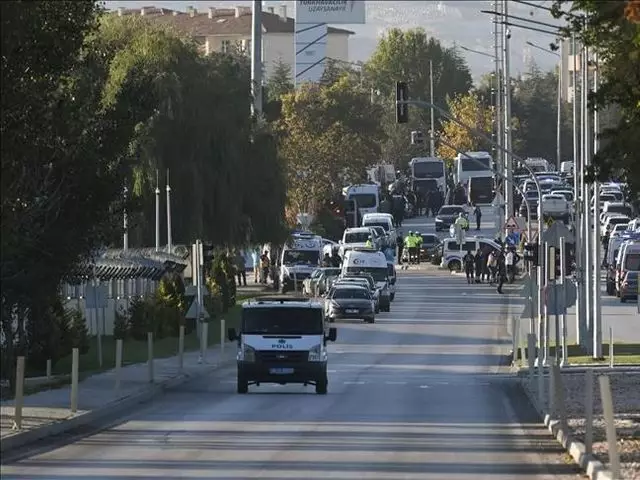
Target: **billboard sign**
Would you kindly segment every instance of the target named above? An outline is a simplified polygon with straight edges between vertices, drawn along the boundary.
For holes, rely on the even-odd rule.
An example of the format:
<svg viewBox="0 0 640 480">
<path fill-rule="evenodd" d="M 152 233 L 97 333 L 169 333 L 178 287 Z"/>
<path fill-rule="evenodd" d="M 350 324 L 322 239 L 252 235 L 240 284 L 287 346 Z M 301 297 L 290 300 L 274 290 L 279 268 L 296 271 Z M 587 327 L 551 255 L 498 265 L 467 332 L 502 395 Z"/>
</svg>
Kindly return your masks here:
<svg viewBox="0 0 640 480">
<path fill-rule="evenodd" d="M 314 23 L 337 24 L 365 24 L 365 0 L 297 0 L 295 4 L 295 17 L 296 23 Z"/>
</svg>

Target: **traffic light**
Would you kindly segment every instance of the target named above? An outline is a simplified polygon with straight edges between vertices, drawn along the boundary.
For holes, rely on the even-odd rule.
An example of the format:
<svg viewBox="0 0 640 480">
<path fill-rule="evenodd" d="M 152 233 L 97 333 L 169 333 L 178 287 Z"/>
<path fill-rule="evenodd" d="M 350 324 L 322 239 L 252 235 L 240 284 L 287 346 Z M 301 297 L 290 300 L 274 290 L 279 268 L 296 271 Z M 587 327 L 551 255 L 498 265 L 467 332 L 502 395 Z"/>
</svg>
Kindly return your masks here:
<svg viewBox="0 0 640 480">
<path fill-rule="evenodd" d="M 214 256 L 214 247 L 213 243 L 207 242 L 203 242 L 202 245 L 203 261 L 205 265 L 206 265 L 210 264 L 213 260 Z"/>
<path fill-rule="evenodd" d="M 575 246 L 572 244 L 565 244 L 566 249 L 565 258 L 565 277 L 568 277 L 572 275 L 574 271 L 575 253 Z M 561 277 L 560 258 L 560 249 L 555 249 L 555 259 L 554 263 L 555 267 L 555 279 L 559 279 Z"/>
<path fill-rule="evenodd" d="M 527 261 L 532 262 L 533 266 L 539 266 L 538 259 L 538 250 L 539 246 L 538 243 L 531 243 L 527 242 L 524 246 L 524 260 Z"/>
<path fill-rule="evenodd" d="M 408 123 L 409 116 L 408 113 L 408 104 L 398 103 L 399 102 L 406 101 L 409 99 L 408 94 L 408 87 L 406 82 L 396 82 L 396 123 Z"/>
</svg>

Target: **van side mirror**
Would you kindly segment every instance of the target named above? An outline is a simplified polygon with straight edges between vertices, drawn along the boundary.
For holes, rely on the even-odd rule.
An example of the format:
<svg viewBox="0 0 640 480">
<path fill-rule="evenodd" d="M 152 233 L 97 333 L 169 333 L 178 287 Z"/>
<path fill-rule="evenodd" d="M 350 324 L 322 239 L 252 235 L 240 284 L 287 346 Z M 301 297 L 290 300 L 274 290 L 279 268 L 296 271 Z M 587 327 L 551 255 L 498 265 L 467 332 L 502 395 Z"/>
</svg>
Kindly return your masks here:
<svg viewBox="0 0 640 480">
<path fill-rule="evenodd" d="M 227 337 L 229 341 L 234 341 L 238 339 L 238 337 L 235 328 L 229 328 L 227 333 Z"/>
<path fill-rule="evenodd" d="M 329 333 L 326 339 L 330 341 L 335 342 L 337 338 L 337 329 L 332 327 L 332 328 L 329 329 Z"/>
</svg>

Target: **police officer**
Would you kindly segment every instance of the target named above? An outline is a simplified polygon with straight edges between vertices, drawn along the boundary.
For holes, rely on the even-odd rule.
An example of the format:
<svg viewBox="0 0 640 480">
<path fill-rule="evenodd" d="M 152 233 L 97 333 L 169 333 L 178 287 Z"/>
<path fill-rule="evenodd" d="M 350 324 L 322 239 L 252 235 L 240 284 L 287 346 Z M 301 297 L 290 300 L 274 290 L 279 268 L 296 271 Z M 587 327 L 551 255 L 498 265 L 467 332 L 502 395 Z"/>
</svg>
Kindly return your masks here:
<svg viewBox="0 0 640 480">
<path fill-rule="evenodd" d="M 419 266 L 420 262 L 420 253 L 423 241 L 421 234 L 418 232 L 414 232 L 414 246 L 416 250 L 416 262 Z"/>
<path fill-rule="evenodd" d="M 408 253 L 408 258 L 409 264 L 413 263 L 414 247 L 413 248 L 414 243 L 414 239 L 413 232 L 409 231 L 407 236 L 405 238 L 405 248 L 407 249 Z"/>
<path fill-rule="evenodd" d="M 497 289 L 497 293 L 502 294 L 503 293 L 502 288 L 506 277 L 506 273 L 505 256 L 503 251 L 500 251 L 497 257 L 497 284 L 498 282 Z"/>
<path fill-rule="evenodd" d="M 370 248 L 374 247 L 373 246 L 372 238 L 370 235 L 365 243 L 365 247 Z"/>
</svg>

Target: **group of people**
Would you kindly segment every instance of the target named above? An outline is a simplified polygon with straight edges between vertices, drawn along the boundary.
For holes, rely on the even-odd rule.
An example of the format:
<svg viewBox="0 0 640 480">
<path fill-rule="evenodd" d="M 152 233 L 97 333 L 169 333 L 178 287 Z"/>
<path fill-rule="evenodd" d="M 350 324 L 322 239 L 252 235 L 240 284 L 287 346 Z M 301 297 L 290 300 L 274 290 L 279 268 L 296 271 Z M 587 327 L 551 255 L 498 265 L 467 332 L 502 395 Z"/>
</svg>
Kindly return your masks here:
<svg viewBox="0 0 640 480">
<path fill-rule="evenodd" d="M 420 253 L 423 243 L 423 239 L 420 233 L 418 232 L 409 231 L 405 237 L 403 238 L 401 234 L 398 235 L 397 246 L 398 244 L 398 261 L 402 262 L 404 250 L 407 250 L 408 264 L 420 264 Z M 406 265 L 402 267 L 406 269 Z"/>
<path fill-rule="evenodd" d="M 407 196 L 408 200 L 414 207 L 415 211 L 418 216 L 424 215 L 428 217 L 431 215 L 435 216 L 445 202 L 445 197 L 442 189 L 436 190 L 429 190 L 425 192 L 418 190 L 409 192 Z"/>
<path fill-rule="evenodd" d="M 474 254 L 470 249 L 463 258 L 463 263 L 467 281 L 469 284 L 476 283 L 482 283 L 486 281 L 491 285 L 497 284 L 497 292 L 501 294 L 504 282 L 513 283 L 516 271 L 516 265 L 520 259 L 514 247 L 503 247 L 502 250 L 486 252 L 480 249 Z"/>
</svg>

